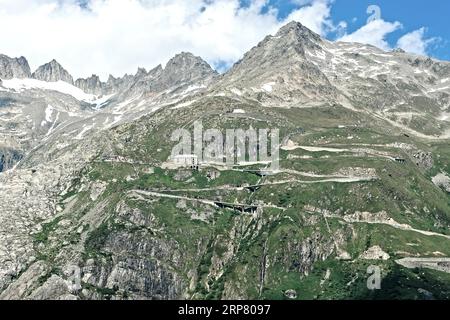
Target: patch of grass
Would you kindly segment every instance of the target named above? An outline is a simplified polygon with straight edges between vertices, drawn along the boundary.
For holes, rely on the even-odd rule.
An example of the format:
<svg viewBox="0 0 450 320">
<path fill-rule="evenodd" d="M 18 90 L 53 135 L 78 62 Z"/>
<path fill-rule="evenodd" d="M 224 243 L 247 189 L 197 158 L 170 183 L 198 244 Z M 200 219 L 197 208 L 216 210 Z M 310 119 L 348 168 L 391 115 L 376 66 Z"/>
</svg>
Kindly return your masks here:
<svg viewBox="0 0 450 320">
<path fill-rule="evenodd" d="M 57 228 L 58 223 L 62 220 L 62 216 L 59 216 L 54 219 L 50 222 L 42 225 L 42 229 L 39 233 L 35 234 L 34 238 L 35 242 L 40 243 L 46 244 L 48 242 L 50 234 L 56 230 Z"/>
</svg>

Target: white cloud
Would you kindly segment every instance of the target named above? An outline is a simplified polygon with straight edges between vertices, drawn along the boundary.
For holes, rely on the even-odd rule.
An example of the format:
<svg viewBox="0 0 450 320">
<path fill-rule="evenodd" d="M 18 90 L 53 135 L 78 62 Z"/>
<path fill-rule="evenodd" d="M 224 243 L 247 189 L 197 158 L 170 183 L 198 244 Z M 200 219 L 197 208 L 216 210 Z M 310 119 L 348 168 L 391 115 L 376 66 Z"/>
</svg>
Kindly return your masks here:
<svg viewBox="0 0 450 320">
<path fill-rule="evenodd" d="M 302 7 L 298 10 L 293 11 L 287 18 L 288 21 L 292 20 L 300 22 L 305 26 L 322 36 L 326 36 L 330 32 L 339 32 L 341 29 L 346 27 L 345 22 L 341 22 L 337 25 L 335 25 L 331 17 L 331 6 L 334 0 L 293 0 L 300 4 L 310 4 Z"/>
<path fill-rule="evenodd" d="M 26 56 L 30 63 L 32 69 L 55 58 L 76 77 L 85 77 L 94 73 L 98 74 L 104 79 L 111 73 L 116 76 L 136 72 L 138 66 L 151 68 L 160 63 L 164 64 L 171 57 L 180 51 L 189 51 L 202 57 L 212 64 L 230 64 L 238 60 L 243 54 L 267 35 L 275 32 L 284 24 L 294 19 L 323 35 L 333 27 L 330 17 L 330 0 L 313 0 L 306 2 L 283 21 L 277 20 L 278 12 L 273 7 L 262 13 L 262 8 L 267 5 L 268 0 L 251 0 L 250 5 L 242 8 L 237 0 L 89 0 L 89 10 L 80 8 L 78 0 L 0 0 L 0 40 L 2 53 L 12 56 Z"/>
<path fill-rule="evenodd" d="M 314 1 L 312 0 L 291 0 L 292 3 L 302 6 L 305 5 L 310 4 Z"/>
<path fill-rule="evenodd" d="M 437 40 L 436 38 L 432 38 L 426 39 L 425 36 L 425 31 L 426 31 L 424 27 L 404 35 L 399 39 L 397 43 L 397 47 L 402 49 L 408 52 L 420 55 L 427 55 L 427 50 L 430 44 L 431 44 Z"/>
<path fill-rule="evenodd" d="M 392 48 L 386 39 L 388 35 L 402 28 L 402 24 L 398 21 L 394 22 L 390 22 L 386 21 L 381 18 L 381 9 L 377 6 L 369 6 L 367 12 L 369 14 L 373 14 L 368 20 L 366 24 L 350 34 L 346 34 L 337 39 L 340 41 L 365 43 L 366 44 L 370 44 L 385 50 L 391 50 Z M 426 56 L 429 45 L 439 39 L 433 38 L 425 39 L 425 33 L 426 29 L 423 27 L 419 29 L 404 35 L 398 39 L 396 47 L 403 49 L 407 52 Z"/>
<path fill-rule="evenodd" d="M 354 41 L 371 44 L 384 49 L 390 49 L 385 36 L 401 27 L 400 22 L 388 22 L 380 19 L 372 21 L 351 34 L 346 34 L 347 24 L 344 20 L 335 24 L 330 13 L 334 0 L 290 0 L 298 6 L 282 21 L 278 21 L 278 11 L 271 7 L 266 11 L 269 0 L 250 0 L 249 6 L 241 7 L 238 0 L 82 0 L 88 3 L 88 10 L 79 7 L 80 0 L 0 0 L 0 52 L 12 56 L 26 56 L 29 60 L 32 69 L 55 58 L 76 77 L 88 77 L 93 73 L 99 74 L 104 80 L 111 73 L 116 76 L 136 72 L 138 66 L 149 69 L 160 63 L 164 64 L 169 58 L 182 51 L 189 51 L 204 58 L 211 64 L 223 69 L 241 58 L 243 54 L 269 34 L 273 34 L 283 25 L 292 20 L 298 21 L 323 36 L 336 35 L 343 41 Z M 419 30 L 400 39 L 398 45 L 409 51 L 424 52 L 429 43 Z"/>
<path fill-rule="evenodd" d="M 400 22 L 388 22 L 381 19 L 377 19 L 369 22 L 351 34 L 347 34 L 340 38 L 339 41 L 352 42 L 356 42 L 368 44 L 373 45 L 380 48 L 384 50 L 389 50 L 390 46 L 386 40 L 387 35 L 401 28 L 402 26 Z"/>
</svg>

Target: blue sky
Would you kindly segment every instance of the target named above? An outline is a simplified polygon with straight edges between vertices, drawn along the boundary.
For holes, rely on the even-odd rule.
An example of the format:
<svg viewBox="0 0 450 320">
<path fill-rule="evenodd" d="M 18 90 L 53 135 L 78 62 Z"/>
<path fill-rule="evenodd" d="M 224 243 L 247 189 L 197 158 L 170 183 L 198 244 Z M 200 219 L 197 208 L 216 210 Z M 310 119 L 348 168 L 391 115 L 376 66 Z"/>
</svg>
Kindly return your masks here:
<svg viewBox="0 0 450 320">
<path fill-rule="evenodd" d="M 450 29 L 446 19 L 450 9 L 450 1 L 444 0 L 226 0 L 0 0 L 0 30 L 15 30 L 0 33 L 0 53 L 14 57 L 25 56 L 33 69 L 56 58 L 75 77 L 87 77 L 94 73 L 106 80 L 109 74 L 116 76 L 135 73 L 138 67 L 149 69 L 166 62 L 178 52 L 187 51 L 203 58 L 219 71 L 223 72 L 266 36 L 277 32 L 280 27 L 294 19 L 324 37 L 333 40 L 367 43 L 385 50 L 400 48 L 412 53 L 450 61 Z M 367 7 L 377 5 L 381 12 L 379 18 L 368 21 Z"/>
<path fill-rule="evenodd" d="M 381 18 L 387 21 L 399 21 L 402 25 L 401 29 L 390 34 L 386 37 L 389 44 L 393 47 L 402 34 L 410 32 L 425 27 L 425 36 L 428 38 L 435 38 L 435 42 L 431 44 L 427 53 L 434 57 L 444 60 L 450 60 L 450 1 L 446 0 L 335 0 L 331 5 L 331 16 L 334 21 L 346 21 L 348 24 L 348 32 L 352 32 L 362 27 L 367 21 L 368 15 L 365 10 L 371 5 L 376 5 L 380 7 L 381 11 Z M 279 19 L 284 19 L 290 13 L 297 8 L 295 1 L 287 0 L 270 0 L 269 4 L 279 9 Z M 326 36 L 334 41 L 336 34 L 332 33 Z"/>
</svg>

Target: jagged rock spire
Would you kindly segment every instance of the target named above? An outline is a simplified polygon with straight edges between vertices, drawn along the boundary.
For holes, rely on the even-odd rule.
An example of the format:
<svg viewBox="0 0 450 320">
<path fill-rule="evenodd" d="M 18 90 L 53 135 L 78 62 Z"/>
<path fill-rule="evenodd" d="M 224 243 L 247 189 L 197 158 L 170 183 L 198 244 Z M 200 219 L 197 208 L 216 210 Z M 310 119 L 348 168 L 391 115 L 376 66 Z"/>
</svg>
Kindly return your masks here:
<svg viewBox="0 0 450 320">
<path fill-rule="evenodd" d="M 0 79 L 24 78 L 30 78 L 31 74 L 30 68 L 27 60 L 25 57 L 15 58 L 11 58 L 5 55 L 0 54 Z"/>
<path fill-rule="evenodd" d="M 53 60 L 39 67 L 32 75 L 33 78 L 38 80 L 50 82 L 63 81 L 73 84 L 73 78 L 66 69 L 64 69 L 54 58 Z"/>
</svg>

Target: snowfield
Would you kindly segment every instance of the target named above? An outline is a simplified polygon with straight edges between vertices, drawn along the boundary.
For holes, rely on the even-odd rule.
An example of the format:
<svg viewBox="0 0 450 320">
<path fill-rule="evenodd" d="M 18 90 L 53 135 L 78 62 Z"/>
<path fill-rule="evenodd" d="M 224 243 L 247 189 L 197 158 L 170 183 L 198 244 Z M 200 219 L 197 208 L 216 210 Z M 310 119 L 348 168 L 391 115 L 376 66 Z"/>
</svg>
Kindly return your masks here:
<svg viewBox="0 0 450 320">
<path fill-rule="evenodd" d="M 26 90 L 38 89 L 45 90 L 56 91 L 65 94 L 69 95 L 80 101 L 83 101 L 89 103 L 93 103 L 96 101 L 97 97 L 91 94 L 87 94 L 80 89 L 68 83 L 63 81 L 53 82 L 48 82 L 32 79 L 19 79 L 15 79 L 7 80 L 3 80 L 2 86 L 7 89 L 14 90 L 20 92 Z"/>
</svg>

